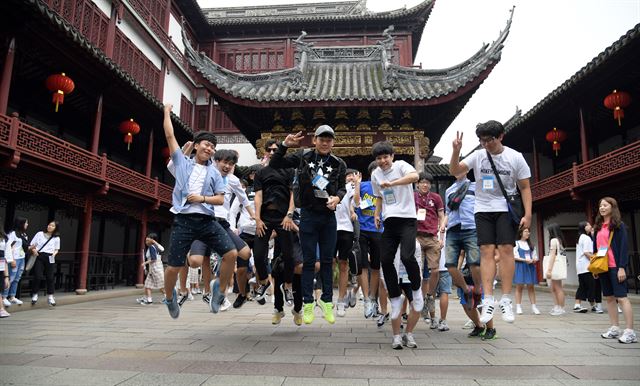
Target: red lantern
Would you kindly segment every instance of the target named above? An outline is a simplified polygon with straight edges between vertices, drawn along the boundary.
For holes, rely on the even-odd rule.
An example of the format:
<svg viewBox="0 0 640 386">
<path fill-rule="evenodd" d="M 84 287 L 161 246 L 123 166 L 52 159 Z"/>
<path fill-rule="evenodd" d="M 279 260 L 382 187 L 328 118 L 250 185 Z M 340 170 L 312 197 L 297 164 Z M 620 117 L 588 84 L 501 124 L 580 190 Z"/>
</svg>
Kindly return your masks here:
<svg viewBox="0 0 640 386">
<path fill-rule="evenodd" d="M 75 86 L 73 80 L 65 75 L 65 72 L 60 74 L 56 74 L 49 76 L 46 80 L 46 86 L 48 90 L 54 93 L 52 100 L 56 105 L 55 112 L 58 112 L 58 106 L 64 102 L 64 95 L 70 93 L 74 90 Z"/>
<path fill-rule="evenodd" d="M 547 141 L 552 143 L 552 148 L 555 152 L 556 156 L 558 155 L 558 152 L 561 148 L 561 142 L 565 141 L 567 137 L 567 133 L 562 130 L 558 130 L 555 126 L 551 131 L 547 132 L 545 137 Z"/>
<path fill-rule="evenodd" d="M 140 131 L 140 127 L 133 119 L 127 120 L 129 121 L 124 121 L 119 125 L 119 129 L 121 133 L 125 134 L 124 138 L 124 142 L 127 143 L 127 149 L 130 150 L 130 145 L 133 140 L 133 135 L 137 135 Z"/>
<path fill-rule="evenodd" d="M 168 162 L 169 158 L 171 157 L 171 153 L 169 147 L 164 147 L 163 149 L 162 147 L 161 153 L 164 159 Z"/>
<path fill-rule="evenodd" d="M 613 90 L 613 92 L 606 97 L 605 96 L 604 103 L 605 107 L 613 111 L 614 115 L 614 119 L 618 119 L 619 126 L 621 126 L 621 119 L 624 118 L 624 112 L 623 108 L 626 108 L 631 102 L 631 97 L 629 93 L 622 91 Z"/>
</svg>

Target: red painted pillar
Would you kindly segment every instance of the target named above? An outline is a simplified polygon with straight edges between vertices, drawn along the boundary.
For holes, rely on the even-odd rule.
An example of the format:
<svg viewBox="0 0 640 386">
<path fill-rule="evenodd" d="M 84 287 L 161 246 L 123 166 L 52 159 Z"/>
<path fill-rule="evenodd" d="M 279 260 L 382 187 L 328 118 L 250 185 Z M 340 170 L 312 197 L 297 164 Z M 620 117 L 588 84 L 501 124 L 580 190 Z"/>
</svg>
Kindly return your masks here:
<svg viewBox="0 0 640 386">
<path fill-rule="evenodd" d="M 144 284 L 144 268 L 141 266 L 144 261 L 145 240 L 148 232 L 147 228 L 148 217 L 147 208 L 144 208 L 142 214 L 138 249 L 140 252 L 137 259 L 138 261 L 136 285 L 137 288 L 143 288 Z"/>
<path fill-rule="evenodd" d="M 538 255 L 539 259 L 536 265 L 538 282 L 544 281 L 543 275 L 542 258 L 545 254 L 544 239 L 544 234 L 543 219 L 542 215 L 539 211 L 535 213 L 536 217 L 537 246 Z"/>
<path fill-rule="evenodd" d="M 580 127 L 580 137 L 581 153 L 582 163 L 588 162 L 589 158 L 587 140 L 582 108 L 579 109 Z"/>
<path fill-rule="evenodd" d="M 15 38 L 12 38 L 7 52 L 2 74 L 2 78 L 0 84 L 0 114 L 7 115 L 8 101 L 11 82 L 13 66 L 15 54 Z"/>
<path fill-rule="evenodd" d="M 533 175 L 534 179 L 533 183 L 541 181 L 540 180 L 540 176 L 539 157 L 539 153 L 538 155 L 535 139 L 532 141 L 533 145 L 532 149 L 533 153 L 534 173 Z"/>
<path fill-rule="evenodd" d="M 89 253 L 91 229 L 92 224 L 93 200 L 93 194 L 87 194 L 85 200 L 85 205 L 82 222 L 81 247 L 78 275 L 76 283 L 76 294 L 83 295 L 87 293 L 87 277 L 89 261 Z"/>
<path fill-rule="evenodd" d="M 116 28 L 116 24 L 118 20 L 122 14 L 118 8 L 122 6 L 112 2 L 112 8 L 108 25 L 107 30 L 105 49 L 105 55 L 110 58 L 112 58 L 114 49 L 115 41 Z"/>
<path fill-rule="evenodd" d="M 151 175 L 152 163 L 153 158 L 154 136 L 153 131 L 151 131 L 149 137 L 147 153 L 147 156 L 145 172 L 146 177 L 150 177 Z"/>
<path fill-rule="evenodd" d="M 101 122 L 103 106 L 103 96 L 101 93 L 97 100 L 96 109 L 94 116 L 94 122 L 92 134 L 92 143 L 90 151 L 95 154 L 98 154 L 99 147 L 99 143 L 101 128 Z"/>
<path fill-rule="evenodd" d="M 208 111 L 207 120 L 207 126 L 205 130 L 212 132 L 214 129 L 214 110 L 215 104 L 213 96 L 209 93 Z"/>
</svg>

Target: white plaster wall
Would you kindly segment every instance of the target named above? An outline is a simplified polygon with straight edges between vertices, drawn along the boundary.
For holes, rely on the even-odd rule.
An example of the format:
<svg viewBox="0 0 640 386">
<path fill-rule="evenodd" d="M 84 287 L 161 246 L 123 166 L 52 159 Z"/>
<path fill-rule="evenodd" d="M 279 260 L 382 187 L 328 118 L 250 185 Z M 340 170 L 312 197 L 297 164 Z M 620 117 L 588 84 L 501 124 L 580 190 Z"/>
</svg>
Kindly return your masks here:
<svg viewBox="0 0 640 386">
<path fill-rule="evenodd" d="M 120 23 L 116 24 L 119 29 L 130 39 L 137 48 L 141 50 L 144 55 L 159 69 L 161 68 L 161 57 L 158 52 L 152 48 L 132 26 L 132 24 L 125 19 L 122 19 Z"/>
<path fill-rule="evenodd" d="M 181 95 L 183 95 L 193 102 L 193 98 L 190 89 L 174 71 L 172 71 L 167 75 L 165 74 L 164 90 L 163 91 L 164 98 L 164 102 L 173 104 L 173 111 L 176 115 L 180 116 Z"/>
<path fill-rule="evenodd" d="M 169 30 L 169 34 L 171 38 L 174 43 L 180 50 L 183 54 L 185 51 L 185 47 L 182 40 L 182 27 L 179 21 L 175 18 L 173 14 L 170 15 Z M 192 44 L 193 46 L 193 41 Z"/>
<path fill-rule="evenodd" d="M 209 101 L 209 92 L 204 89 L 198 89 L 197 92 L 196 105 L 208 105 Z M 215 101 L 214 102 L 214 104 L 218 104 Z"/>
<path fill-rule="evenodd" d="M 110 17 L 112 6 L 111 1 L 109 0 L 93 0 L 91 1 L 99 7 L 105 14 L 108 17 Z"/>
<path fill-rule="evenodd" d="M 560 213 L 544 221 L 543 225 L 544 231 L 544 241 L 545 251 L 539 255 L 543 256 L 548 253 L 549 245 L 549 236 L 546 230 L 547 225 L 554 222 L 563 227 L 569 227 L 576 228 L 577 232 L 577 226 L 580 221 L 586 220 L 586 216 L 584 214 L 576 213 Z M 567 278 L 564 282 L 565 284 L 578 285 L 578 280 L 576 271 L 575 252 L 575 245 L 565 245 L 568 264 L 567 273 Z M 572 304 L 569 300 L 566 304 Z"/>
</svg>

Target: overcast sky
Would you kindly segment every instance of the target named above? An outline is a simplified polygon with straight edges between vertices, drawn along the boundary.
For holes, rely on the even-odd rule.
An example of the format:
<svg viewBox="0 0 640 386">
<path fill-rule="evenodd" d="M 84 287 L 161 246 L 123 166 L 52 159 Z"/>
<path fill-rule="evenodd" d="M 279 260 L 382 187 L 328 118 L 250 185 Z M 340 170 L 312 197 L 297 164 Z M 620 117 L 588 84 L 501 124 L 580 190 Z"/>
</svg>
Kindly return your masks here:
<svg viewBox="0 0 640 386">
<path fill-rule="evenodd" d="M 640 21 L 640 0 L 437 0 L 424 31 L 415 63 L 426 69 L 446 68 L 462 62 L 474 54 L 484 42 L 493 42 L 507 23 L 510 7 L 516 6 L 513 22 L 500 62 L 451 125 L 435 148 L 435 155 L 443 157 L 446 164 L 451 154 L 451 142 L 457 130 L 465 132 L 462 151 L 464 155 L 478 144 L 474 133 L 476 123 L 494 119 L 504 122 L 514 114 L 517 105 L 525 113 L 537 103 Z M 384 11 L 418 5 L 423 0 L 367 0 L 367 7 L 373 11 Z M 326 1 L 293 0 L 289 1 L 253 0 L 235 0 L 224 4 L 236 6 L 320 2 Z M 202 8 L 224 6 L 220 0 L 197 0 Z"/>
</svg>

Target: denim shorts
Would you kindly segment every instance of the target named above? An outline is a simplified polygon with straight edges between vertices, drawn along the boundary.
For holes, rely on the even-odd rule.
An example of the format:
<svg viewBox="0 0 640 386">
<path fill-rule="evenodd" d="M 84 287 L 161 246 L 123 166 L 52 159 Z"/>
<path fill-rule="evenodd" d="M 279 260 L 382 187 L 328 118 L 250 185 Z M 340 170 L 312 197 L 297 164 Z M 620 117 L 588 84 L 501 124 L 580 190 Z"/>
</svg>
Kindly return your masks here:
<svg viewBox="0 0 640 386">
<path fill-rule="evenodd" d="M 440 271 L 439 274 L 439 278 L 436 293 L 438 295 L 445 293 L 447 294 L 451 294 L 452 288 L 451 290 L 452 284 L 452 279 L 448 271 Z"/>
<path fill-rule="evenodd" d="M 214 251 L 220 256 L 236 249 L 234 244 L 228 236 L 226 232 L 214 218 L 210 216 L 201 214 L 179 214 L 174 217 L 170 239 L 170 248 L 168 260 L 168 265 L 174 267 L 181 267 L 186 265 L 186 256 L 189 251 L 194 240 L 199 240 Z"/>
<path fill-rule="evenodd" d="M 627 297 L 628 290 L 627 283 L 627 279 L 622 283 L 619 282 L 617 276 L 618 272 L 618 268 L 610 268 L 608 272 L 598 275 L 600 282 L 603 296 L 613 296 L 617 298 L 623 298 Z"/>
<path fill-rule="evenodd" d="M 458 259 L 461 252 L 463 249 L 465 252 L 465 257 L 467 265 L 480 265 L 480 250 L 478 246 L 476 231 L 475 229 L 469 229 L 465 230 L 459 229 L 451 229 L 447 231 L 445 248 L 446 254 L 446 267 L 458 267 Z"/>
</svg>

